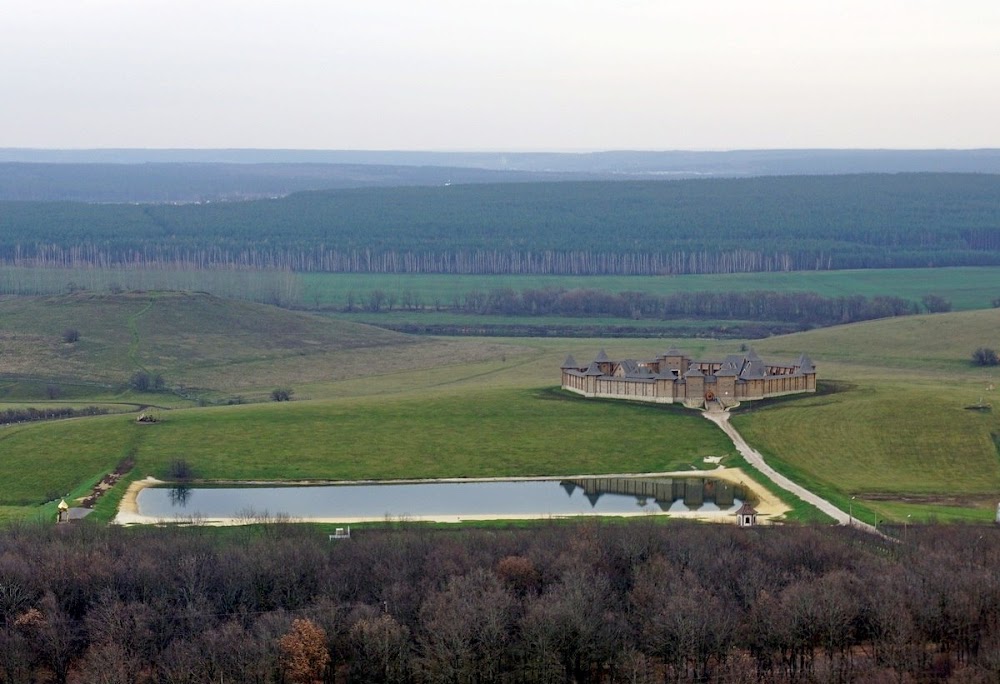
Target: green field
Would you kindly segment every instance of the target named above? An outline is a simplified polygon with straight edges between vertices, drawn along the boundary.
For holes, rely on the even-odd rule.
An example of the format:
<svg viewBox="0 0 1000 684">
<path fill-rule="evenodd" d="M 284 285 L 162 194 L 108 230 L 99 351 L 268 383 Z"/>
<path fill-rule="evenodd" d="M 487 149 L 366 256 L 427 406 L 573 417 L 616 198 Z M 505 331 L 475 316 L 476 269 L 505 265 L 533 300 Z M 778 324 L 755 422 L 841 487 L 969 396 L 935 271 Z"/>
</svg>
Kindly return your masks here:
<svg viewBox="0 0 1000 684">
<path fill-rule="evenodd" d="M 894 296 L 916 301 L 928 293 L 936 293 L 951 301 L 955 311 L 989 308 L 1000 295 L 1000 267 L 879 269 L 702 275 L 643 276 L 416 275 L 410 274 L 298 273 L 282 271 L 170 269 L 33 268 L 0 266 L 0 294 L 33 295 L 52 295 L 65 292 L 71 286 L 105 294 L 112 290 L 177 290 L 200 291 L 222 297 L 280 304 L 309 309 L 343 309 L 351 292 L 360 304 L 374 289 L 396 297 L 397 309 L 408 291 L 426 310 L 449 306 L 469 292 L 508 288 L 518 291 L 549 288 L 602 290 L 616 293 L 633 291 L 661 295 L 683 292 L 722 291 L 755 291 L 810 292 L 826 297 L 859 295 L 867 297 Z"/>
<path fill-rule="evenodd" d="M 560 364 L 568 353 L 585 362 L 605 346 L 611 358 L 645 358 L 674 345 L 695 356 L 719 356 L 739 350 L 739 342 L 698 339 L 652 340 L 417 338 L 270 307 L 229 302 L 202 295 L 124 295 L 106 297 L 74 296 L 0 302 L 0 390 L 9 406 L 43 405 L 46 383 L 79 375 L 99 384 L 68 384 L 67 402 L 87 404 L 87 387 L 94 387 L 91 404 L 162 404 L 160 424 L 136 426 L 131 416 L 115 415 L 0 428 L 0 518 L 36 514 L 42 501 L 83 488 L 131 454 L 137 461 L 132 476 L 165 475 L 172 459 L 187 459 L 200 477 L 216 479 L 333 479 L 565 474 L 686 469 L 708 455 L 733 455 L 722 434 L 693 412 L 635 404 L 584 400 L 554 392 Z M 733 422 L 779 469 L 858 514 L 888 520 L 989 520 L 1000 494 L 1000 411 L 968 411 L 968 407 L 993 400 L 1000 372 L 973 368 L 968 357 L 976 346 L 1000 346 L 1000 309 L 885 320 L 818 330 L 754 342 L 763 358 L 790 359 L 805 351 L 816 361 L 824 392 L 745 406 Z M 164 373 L 169 385 L 179 382 L 197 395 L 162 394 L 137 396 L 109 384 L 141 365 Z M 238 395 L 262 400 L 277 385 L 293 388 L 295 402 L 197 407 Z M 58 334 L 70 322 L 81 329 L 80 348 L 64 351 Z"/>
<path fill-rule="evenodd" d="M 426 401 L 409 398 L 275 403 L 166 412 L 158 424 L 138 425 L 129 417 L 114 417 L 26 426 L 0 433 L 6 477 L 0 489 L 0 506 L 33 506 L 72 490 L 80 478 L 110 470 L 127 454 L 137 458 L 133 477 L 152 475 L 166 479 L 170 462 L 184 458 L 199 477 L 209 479 L 278 480 L 334 480 L 518 476 L 665 471 L 703 466 L 705 456 L 733 456 L 733 447 L 712 425 L 674 407 L 630 406 L 615 402 L 582 402 L 554 390 L 440 391 Z"/>
<path fill-rule="evenodd" d="M 301 275 L 301 293 L 303 305 L 310 308 L 332 307 L 343 309 L 349 292 L 362 299 L 375 289 L 394 294 L 399 302 L 406 291 L 413 293 L 425 307 L 449 306 L 459 297 L 469 292 L 505 288 L 517 290 L 553 288 L 602 290 L 616 293 L 630 291 L 664 295 L 680 292 L 759 290 L 789 292 L 811 292 L 827 297 L 858 295 L 867 296 L 895 296 L 916 301 L 928 293 L 936 293 L 951 301 L 955 310 L 990 308 L 993 299 L 1000 297 L 1000 267 L 970 267 L 964 268 L 846 270 L 703 275 L 649 276 L 501 276 L 309 273 Z"/>
<path fill-rule="evenodd" d="M 995 436 L 1000 434 L 1000 404 L 987 411 L 969 409 L 980 404 L 998 404 L 995 388 L 1000 380 L 1000 369 L 973 368 L 968 357 L 976 346 L 1000 346 L 1000 309 L 880 321 L 809 332 L 761 342 L 757 347 L 763 353 L 787 354 L 796 349 L 806 349 L 819 363 L 820 376 L 840 380 L 840 391 L 778 404 L 733 418 L 747 439 L 780 467 L 818 491 L 829 491 L 846 509 L 851 498 L 888 520 L 904 521 L 909 514 L 918 519 L 952 517 L 991 520 L 1000 497 L 1000 457 Z M 957 512 L 955 506 L 977 512 Z"/>
</svg>

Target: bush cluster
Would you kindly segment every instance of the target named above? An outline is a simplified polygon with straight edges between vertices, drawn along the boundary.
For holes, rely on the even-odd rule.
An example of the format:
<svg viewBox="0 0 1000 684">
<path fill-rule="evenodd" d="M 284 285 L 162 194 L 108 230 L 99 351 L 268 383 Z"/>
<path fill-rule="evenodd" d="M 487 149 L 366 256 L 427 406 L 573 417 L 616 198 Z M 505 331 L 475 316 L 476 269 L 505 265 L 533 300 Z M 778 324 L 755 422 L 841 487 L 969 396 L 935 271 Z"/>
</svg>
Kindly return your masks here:
<svg viewBox="0 0 1000 684">
<path fill-rule="evenodd" d="M 0 412 L 0 424 L 7 424 L 78 417 L 85 416 L 103 415 L 108 413 L 107 409 L 95 406 L 81 408 L 59 407 L 36 408 L 32 407 L 21 409 L 10 408 Z"/>
</svg>

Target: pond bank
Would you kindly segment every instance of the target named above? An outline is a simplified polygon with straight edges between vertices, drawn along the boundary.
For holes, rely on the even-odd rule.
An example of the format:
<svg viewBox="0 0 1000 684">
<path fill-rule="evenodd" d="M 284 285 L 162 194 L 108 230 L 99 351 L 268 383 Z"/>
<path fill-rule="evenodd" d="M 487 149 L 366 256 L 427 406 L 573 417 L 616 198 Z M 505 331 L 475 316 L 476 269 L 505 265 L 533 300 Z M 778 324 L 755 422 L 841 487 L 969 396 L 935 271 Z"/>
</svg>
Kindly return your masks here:
<svg viewBox="0 0 1000 684">
<path fill-rule="evenodd" d="M 673 478 L 713 478 L 746 487 L 755 499 L 761 522 L 766 522 L 789 510 L 778 499 L 738 468 L 721 468 L 661 473 L 632 473 L 622 474 L 549 477 L 475 478 L 424 479 L 381 481 L 218 481 L 192 483 L 198 486 L 234 487 L 257 486 L 287 487 L 294 486 L 367 485 L 437 484 L 563 481 L 568 479 L 607 478 Z M 219 525 L 236 525 L 273 520 L 276 516 L 250 512 L 230 517 L 156 516 L 144 515 L 139 512 L 138 498 L 141 491 L 148 487 L 172 484 L 151 477 L 132 483 L 125 494 L 114 522 L 122 525 L 169 523 Z M 578 517 L 594 514 L 541 515 L 536 513 L 529 514 L 478 515 L 473 513 L 461 515 L 405 515 L 395 518 L 413 521 L 452 523 L 471 522 L 502 519 L 521 520 Z M 666 515 L 670 517 L 731 523 L 733 516 L 725 511 L 672 511 L 668 513 L 638 510 L 606 514 L 613 517 L 636 517 L 652 515 Z M 385 522 L 387 515 L 374 516 L 302 517 L 282 518 L 295 522 L 344 523 Z"/>
</svg>

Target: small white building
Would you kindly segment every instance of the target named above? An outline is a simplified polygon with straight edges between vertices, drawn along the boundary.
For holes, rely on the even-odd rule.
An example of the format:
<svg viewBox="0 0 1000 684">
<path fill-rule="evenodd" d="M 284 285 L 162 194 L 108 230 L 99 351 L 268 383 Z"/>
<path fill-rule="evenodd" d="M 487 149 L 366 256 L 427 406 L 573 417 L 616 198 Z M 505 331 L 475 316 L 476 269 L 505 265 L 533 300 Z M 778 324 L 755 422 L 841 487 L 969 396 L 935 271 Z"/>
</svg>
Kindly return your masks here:
<svg viewBox="0 0 1000 684">
<path fill-rule="evenodd" d="M 741 527 L 748 527 L 756 525 L 758 512 L 754 508 L 749 502 L 745 502 L 736 513 L 737 519 L 737 524 Z"/>
</svg>

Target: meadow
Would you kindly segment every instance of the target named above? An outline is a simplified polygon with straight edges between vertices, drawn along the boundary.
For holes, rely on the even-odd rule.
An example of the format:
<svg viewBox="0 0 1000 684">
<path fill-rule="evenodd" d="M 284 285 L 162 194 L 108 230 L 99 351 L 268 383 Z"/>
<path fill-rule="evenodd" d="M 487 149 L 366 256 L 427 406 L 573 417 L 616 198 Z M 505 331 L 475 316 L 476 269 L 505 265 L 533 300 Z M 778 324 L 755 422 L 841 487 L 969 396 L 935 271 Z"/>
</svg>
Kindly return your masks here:
<svg viewBox="0 0 1000 684">
<path fill-rule="evenodd" d="M 780 469 L 816 490 L 830 494 L 846 511 L 850 505 L 867 512 L 869 522 L 875 518 L 898 521 L 937 519 L 992 519 L 1000 496 L 1000 406 L 994 406 L 1000 369 L 974 367 L 969 360 L 972 348 L 1000 344 L 1000 309 L 879 321 L 809 332 L 760 342 L 760 353 L 788 354 L 793 349 L 807 349 L 813 358 L 821 358 L 821 377 L 838 379 L 836 391 L 745 412 L 733 419 L 738 429 Z"/>
<path fill-rule="evenodd" d="M 209 297 L 149 294 L 102 297 L 77 295 L 0 303 L 0 365 L 7 402 L 21 406 L 45 402 L 45 384 L 85 368 L 94 385 L 76 384 L 66 401 L 87 402 L 86 387 L 94 387 L 93 402 L 110 405 L 160 405 L 158 425 L 135 425 L 132 415 L 115 415 L 0 428 L 0 453 L 6 474 L 0 486 L 0 516 L 30 515 L 53 495 L 81 494 L 87 485 L 130 455 L 136 462 L 130 477 L 165 476 L 173 459 L 186 459 L 199 477 L 214 479 L 335 479 L 566 474 L 687 469 L 715 454 L 737 463 L 732 448 L 706 420 L 676 408 L 577 399 L 557 391 L 559 365 L 568 353 L 585 362 L 605 346 L 611 358 L 646 358 L 674 345 L 697 358 L 737 352 L 741 342 L 703 339 L 417 338 L 327 318 Z M 817 362 L 823 389 L 819 394 L 743 405 L 733 424 L 780 469 L 865 519 L 899 522 L 937 519 L 990 520 L 1000 491 L 999 412 L 967 408 L 993 399 L 994 373 L 971 366 L 971 349 L 999 344 L 1000 309 L 879 320 L 752 342 L 763 358 L 790 359 L 805 351 Z M 151 367 L 155 358 L 174 392 L 140 394 L 114 383 L 141 363 Z M 94 345 L 84 355 L 35 341 L 57 337 L 71 310 L 94 328 L 81 327 L 81 341 Z M 294 390 L 292 402 L 266 402 L 269 390 L 282 385 Z M 31 378 L 9 378 L 10 368 L 34 369 Z M 222 406 L 234 397 L 263 403 Z M 225 316 L 238 311 L 243 328 Z"/>
<path fill-rule="evenodd" d="M 556 390 L 485 390 L 440 392 L 422 401 L 410 397 L 276 403 L 159 412 L 160 422 L 141 426 L 132 415 L 24 426 L 0 432 L 6 478 L 0 488 L 0 506 L 37 506 L 78 489 L 81 479 L 90 481 L 128 456 L 136 460 L 130 479 L 152 476 L 169 479 L 171 463 L 182 458 L 199 478 L 214 480 L 341 480 L 568 475 L 632 472 L 661 472 L 704 467 L 704 456 L 733 457 L 732 445 L 706 422 L 675 407 L 629 406 L 614 402 L 581 402 Z"/>
</svg>

